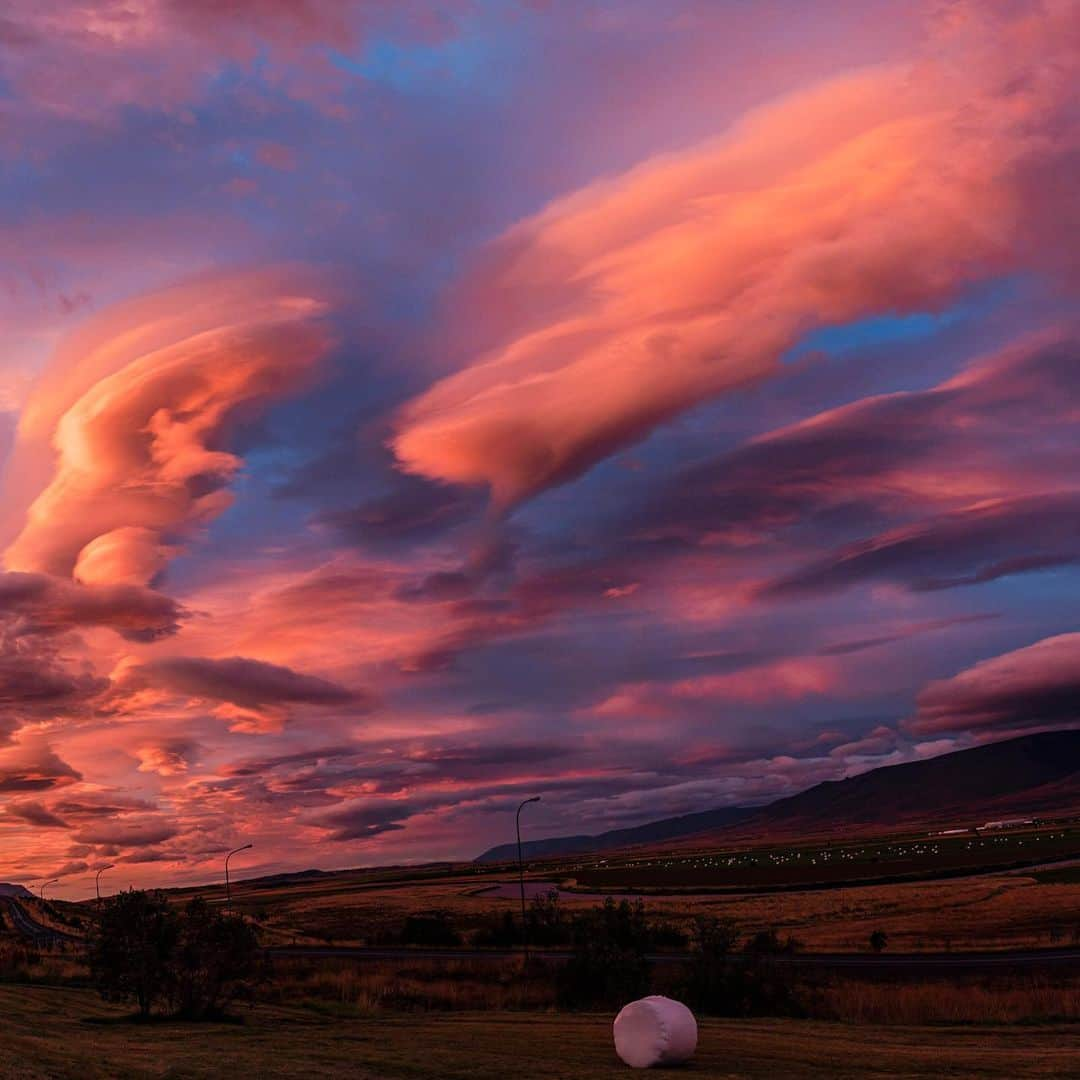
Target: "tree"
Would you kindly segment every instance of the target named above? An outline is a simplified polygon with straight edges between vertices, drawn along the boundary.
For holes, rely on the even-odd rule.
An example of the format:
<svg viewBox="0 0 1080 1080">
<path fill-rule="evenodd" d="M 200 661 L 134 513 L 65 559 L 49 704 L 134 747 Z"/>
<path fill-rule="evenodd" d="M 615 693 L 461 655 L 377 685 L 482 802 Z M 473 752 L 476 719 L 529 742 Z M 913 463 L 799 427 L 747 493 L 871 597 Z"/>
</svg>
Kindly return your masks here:
<svg viewBox="0 0 1080 1080">
<path fill-rule="evenodd" d="M 141 1017 L 147 1018 L 157 1003 L 169 1000 L 173 991 L 175 977 L 173 959 L 179 933 L 179 920 L 176 912 L 159 893 L 130 890 L 113 896 L 102 910 L 97 929 L 90 941 L 90 966 L 93 979 L 102 997 L 109 1001 L 136 1001 Z"/>
<path fill-rule="evenodd" d="M 214 911 L 199 897 L 180 910 L 169 904 L 161 894 L 130 890 L 108 899 L 90 941 L 90 964 L 92 976 L 101 996 L 110 1001 L 136 1001 L 141 1018 L 147 1018 L 156 1007 L 165 1007 L 193 1020 L 218 1015 L 227 1004 L 245 991 L 259 970 L 260 956 L 254 929 L 241 918 Z"/>
<path fill-rule="evenodd" d="M 572 930 L 572 955 L 559 972 L 558 993 L 560 1004 L 569 1008 L 618 1005 L 644 994 L 649 989 L 651 969 L 646 953 L 649 937 L 643 902 L 623 900 L 617 903 L 609 896 L 602 906 L 582 913 L 574 919 Z"/>
<path fill-rule="evenodd" d="M 794 1016 L 803 1014 L 791 965 L 778 961 L 796 951 L 799 944 L 791 937 L 782 941 L 774 929 L 760 931 L 748 939 L 740 951 L 737 947 L 737 933 L 733 923 L 703 916 L 696 920 L 687 980 L 682 989 L 688 1002 L 703 1013 L 725 1016 L 771 1015 Z"/>
<path fill-rule="evenodd" d="M 190 901 L 182 915 L 174 965 L 175 970 L 173 1004 L 177 1012 L 186 1018 L 197 1019 L 219 1016 L 227 1004 L 248 991 L 260 968 L 260 953 L 254 929 L 241 918 L 212 910 L 200 896 Z"/>
<path fill-rule="evenodd" d="M 880 929 L 876 929 L 870 934 L 869 941 L 871 949 L 876 953 L 880 953 L 886 948 L 888 939 L 886 932 Z"/>
</svg>

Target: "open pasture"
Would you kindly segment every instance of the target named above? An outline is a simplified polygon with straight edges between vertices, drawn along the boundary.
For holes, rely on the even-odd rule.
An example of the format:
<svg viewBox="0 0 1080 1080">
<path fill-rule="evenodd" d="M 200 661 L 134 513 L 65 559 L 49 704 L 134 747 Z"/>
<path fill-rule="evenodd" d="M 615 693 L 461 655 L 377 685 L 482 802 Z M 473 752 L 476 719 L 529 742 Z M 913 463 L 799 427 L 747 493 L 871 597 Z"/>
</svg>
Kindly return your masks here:
<svg viewBox="0 0 1080 1080">
<path fill-rule="evenodd" d="M 392 1016 L 329 1016 L 306 1008 L 259 1006 L 243 1013 L 240 1023 L 206 1024 L 167 1022 L 140 1025 L 126 1022 L 123 1011 L 101 1003 L 89 991 L 0 985 L 0 1011 L 6 1021 L 0 1047 L 0 1075 L 13 1080 L 139 1080 L 154 1077 L 221 1077 L 224 1062 L 235 1075 L 273 1079 L 315 1075 L 363 1080 L 414 1080 L 436 1076 L 444 1080 L 577 1080 L 627 1076 L 612 1049 L 609 1014 L 568 1016 L 502 1013 Z M 702 1021 L 698 1054 L 684 1072 L 687 1077 L 873 1076 L 892 1077 L 975 1076 L 1009 1078 L 1073 1075 L 1080 1052 L 1080 1029 L 1076 1025 L 887 1027 L 787 1020 Z"/>
<path fill-rule="evenodd" d="M 702 852 L 643 852 L 534 861 L 528 869 L 531 895 L 548 882 L 559 884 L 559 905 L 570 911 L 592 906 L 606 893 L 641 895 L 650 914 L 686 931 L 699 913 L 731 919 L 747 934 L 770 926 L 795 937 L 810 951 L 864 951 L 872 931 L 885 930 L 892 951 L 931 951 L 1062 946 L 1080 943 L 1080 876 L 1073 866 L 1053 867 L 1053 860 L 1080 854 L 1080 829 L 1060 827 L 950 836 L 879 837 L 842 844 L 758 845 Z M 392 940 L 411 913 L 436 910 L 447 912 L 463 943 L 518 905 L 515 867 L 462 864 L 358 870 L 234 884 L 235 907 L 259 922 L 270 944 L 380 944 Z M 1043 859 L 1049 864 L 1016 870 L 986 869 Z M 199 889 L 210 898 L 224 899 L 222 888 Z"/>
</svg>

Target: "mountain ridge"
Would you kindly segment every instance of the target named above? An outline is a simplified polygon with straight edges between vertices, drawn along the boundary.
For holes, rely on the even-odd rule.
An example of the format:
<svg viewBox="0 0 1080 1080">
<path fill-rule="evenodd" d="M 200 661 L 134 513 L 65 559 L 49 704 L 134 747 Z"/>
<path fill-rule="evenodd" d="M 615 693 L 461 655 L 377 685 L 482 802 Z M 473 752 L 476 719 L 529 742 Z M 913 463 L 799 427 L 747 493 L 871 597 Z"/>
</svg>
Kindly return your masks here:
<svg viewBox="0 0 1080 1080">
<path fill-rule="evenodd" d="M 1022 814 L 1033 815 L 1080 809 L 1080 729 L 1066 729 L 1019 736 L 925 759 L 878 767 L 845 779 L 825 781 L 764 806 L 719 808 L 594 835 L 546 838 L 522 844 L 523 854 L 533 857 L 606 851 L 664 841 L 684 842 L 807 834 L 840 827 L 914 826 L 933 823 L 972 826 L 998 815 Z M 516 844 L 502 844 L 483 852 L 475 861 L 479 863 L 516 859 Z"/>
</svg>

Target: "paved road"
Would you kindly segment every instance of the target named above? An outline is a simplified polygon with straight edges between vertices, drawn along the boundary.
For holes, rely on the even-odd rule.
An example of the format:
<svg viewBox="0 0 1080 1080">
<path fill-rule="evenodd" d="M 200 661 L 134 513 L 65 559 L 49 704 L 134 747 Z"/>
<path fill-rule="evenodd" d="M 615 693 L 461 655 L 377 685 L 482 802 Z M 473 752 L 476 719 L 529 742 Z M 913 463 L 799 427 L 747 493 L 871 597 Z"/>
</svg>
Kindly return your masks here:
<svg viewBox="0 0 1080 1080">
<path fill-rule="evenodd" d="M 1050 965 L 1080 967 L 1080 948 L 1062 949 L 974 952 L 861 954 L 857 953 L 799 953 L 775 956 L 776 962 L 809 967 L 881 969 L 994 968 L 1036 968 Z M 266 950 L 270 955 L 365 960 L 411 959 L 416 960 L 501 960 L 520 955 L 519 951 L 507 949 L 429 949 L 316 946 L 276 946 Z M 691 958 L 686 954 L 658 953 L 649 955 L 649 960 L 658 963 L 686 963 Z M 555 961 L 565 960 L 569 955 L 565 951 L 533 950 L 531 955 L 540 959 Z"/>
<path fill-rule="evenodd" d="M 41 948 L 52 948 L 74 943 L 82 944 L 81 940 L 75 936 L 44 925 L 36 921 L 16 898 L 5 896 L 0 898 L 0 904 L 5 908 L 16 931 L 26 938 L 30 938 L 35 946 Z"/>
</svg>

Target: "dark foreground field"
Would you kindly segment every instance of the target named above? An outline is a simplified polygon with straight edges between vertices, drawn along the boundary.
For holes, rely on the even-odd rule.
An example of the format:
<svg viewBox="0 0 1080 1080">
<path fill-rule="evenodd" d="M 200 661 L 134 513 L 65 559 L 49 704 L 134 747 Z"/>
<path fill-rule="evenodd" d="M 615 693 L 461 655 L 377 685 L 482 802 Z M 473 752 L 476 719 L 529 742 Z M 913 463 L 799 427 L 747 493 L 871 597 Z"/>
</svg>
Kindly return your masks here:
<svg viewBox="0 0 1080 1080">
<path fill-rule="evenodd" d="M 85 990 L 0 985 L 0 1075 L 6 1080 L 53 1078 L 235 1077 L 349 1077 L 355 1080 L 435 1080 L 571 1080 L 633 1075 L 613 1056 L 608 1015 L 469 1014 L 330 1018 L 302 1008 L 261 1008 L 243 1013 L 243 1024 L 158 1023 L 142 1026 L 121 1021 L 124 1013 L 104 1005 Z M 670 1075 L 710 1077 L 1036 1077 L 1080 1075 L 1080 1025 L 1013 1027 L 871 1027 L 809 1021 L 704 1021 L 698 1054 L 693 1064 Z"/>
</svg>

